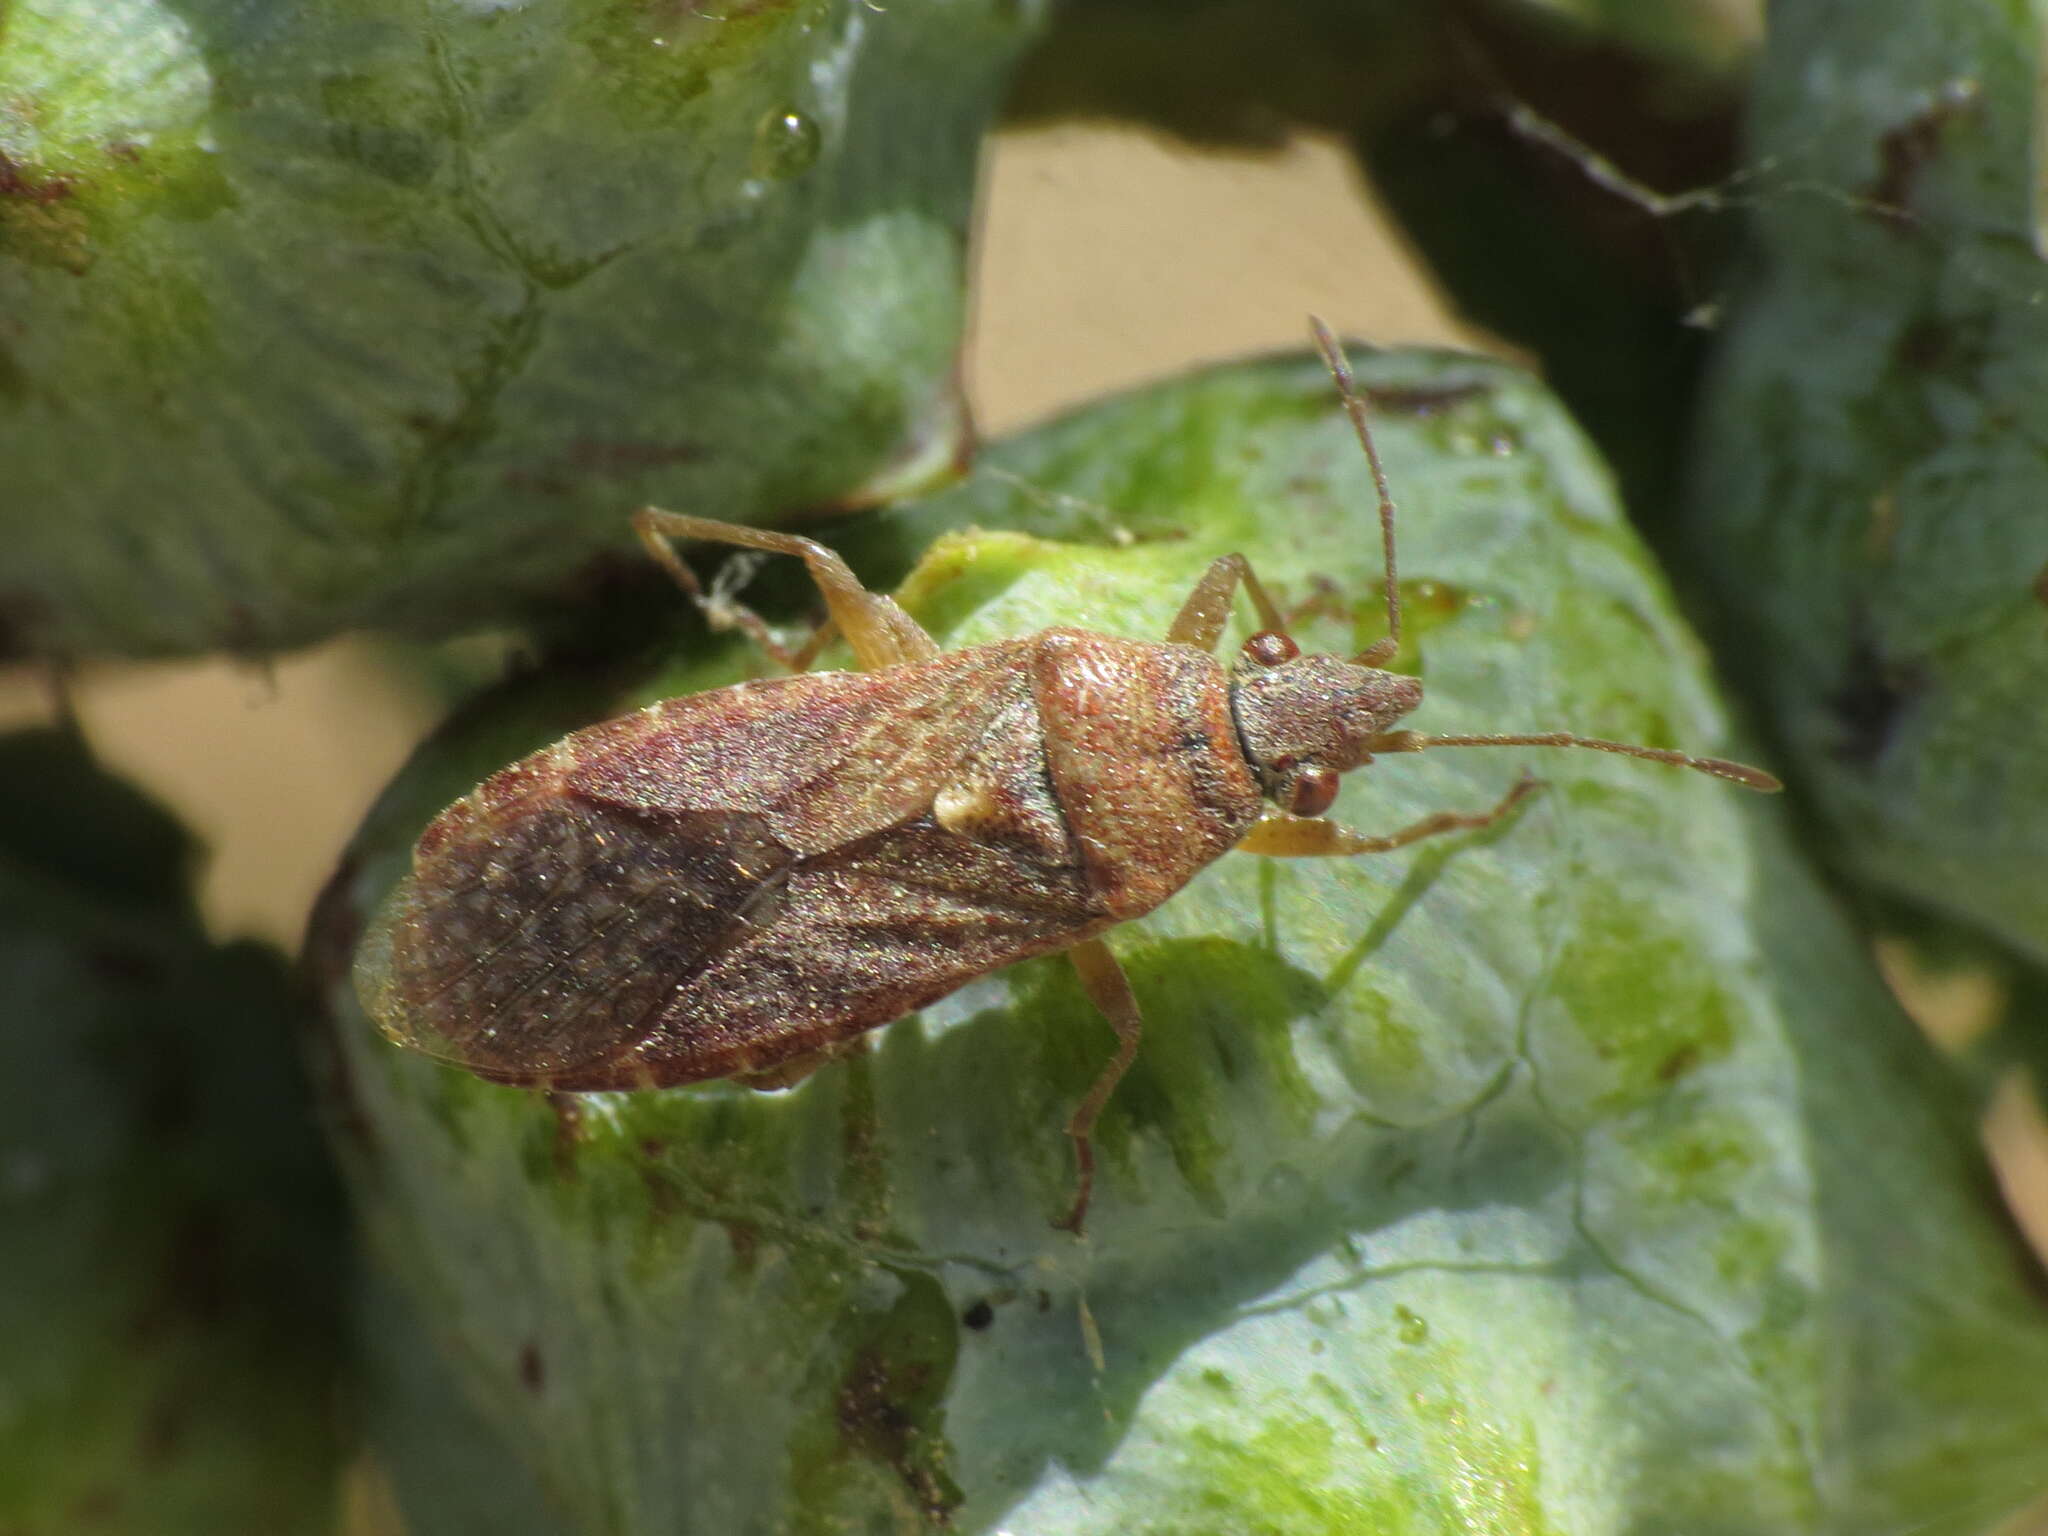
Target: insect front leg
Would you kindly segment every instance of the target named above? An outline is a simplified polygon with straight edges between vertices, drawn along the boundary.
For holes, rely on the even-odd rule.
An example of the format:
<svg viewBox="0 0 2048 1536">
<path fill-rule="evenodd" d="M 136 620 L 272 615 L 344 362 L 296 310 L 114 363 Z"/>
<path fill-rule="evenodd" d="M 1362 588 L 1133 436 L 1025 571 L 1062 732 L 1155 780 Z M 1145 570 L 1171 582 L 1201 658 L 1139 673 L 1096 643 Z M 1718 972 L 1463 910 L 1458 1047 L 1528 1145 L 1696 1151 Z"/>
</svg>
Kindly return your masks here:
<svg viewBox="0 0 2048 1536">
<path fill-rule="evenodd" d="M 1142 1015 L 1123 968 L 1103 941 L 1091 938 L 1066 950 L 1087 995 L 1113 1026 L 1119 1046 L 1068 1121 L 1066 1132 L 1074 1141 L 1078 1167 L 1077 1189 L 1073 1203 L 1067 1215 L 1053 1225 L 1081 1236 L 1094 1182 L 1093 1128 L 1113 1090 L 1135 1060 L 1142 1033 Z"/>
<path fill-rule="evenodd" d="M 668 541 L 679 538 L 723 543 L 801 557 L 824 599 L 831 623 L 847 640 L 860 666 L 867 671 L 939 655 L 938 644 L 888 596 L 868 591 L 837 554 L 816 540 L 647 507 L 633 514 L 633 527 L 648 551 L 707 614 L 714 626 L 739 628 L 777 660 L 797 671 L 806 666 L 824 640 L 823 630 L 795 653 L 776 641 L 758 617 L 736 602 L 711 598 Z"/>
<path fill-rule="evenodd" d="M 835 630 L 828 618 L 799 649 L 793 650 L 782 643 L 755 611 L 731 595 L 725 580 L 741 563 L 736 561 L 723 568 L 708 594 L 692 571 L 676 554 L 665 538 L 649 535 L 636 516 L 635 526 L 647 548 L 698 608 L 713 631 L 740 630 L 770 660 L 792 672 L 806 671 L 824 637 Z"/>
<path fill-rule="evenodd" d="M 1265 630 L 1285 632 L 1285 619 L 1244 556 L 1235 552 L 1215 559 L 1195 585 L 1166 634 L 1168 643 L 1192 644 L 1204 650 L 1212 650 L 1228 621 L 1236 589 L 1241 582 L 1252 599 Z"/>
<path fill-rule="evenodd" d="M 1540 781 L 1525 773 L 1495 807 L 1479 814 L 1437 813 L 1390 834 L 1370 837 L 1321 818 L 1271 816 L 1254 824 L 1237 846 L 1238 850 L 1270 857 L 1338 857 L 1393 851 L 1429 837 L 1460 830 L 1486 828 L 1509 814 L 1519 803 L 1542 786 Z"/>
</svg>

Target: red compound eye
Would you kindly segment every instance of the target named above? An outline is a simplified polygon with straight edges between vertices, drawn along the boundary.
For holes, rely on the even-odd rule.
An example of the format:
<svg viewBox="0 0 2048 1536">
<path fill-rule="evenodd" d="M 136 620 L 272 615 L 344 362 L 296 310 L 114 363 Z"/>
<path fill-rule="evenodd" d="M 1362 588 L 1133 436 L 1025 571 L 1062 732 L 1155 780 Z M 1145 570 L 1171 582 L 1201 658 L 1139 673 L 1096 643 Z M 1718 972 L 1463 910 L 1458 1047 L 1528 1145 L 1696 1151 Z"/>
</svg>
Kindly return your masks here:
<svg viewBox="0 0 2048 1536">
<path fill-rule="evenodd" d="M 1271 667 L 1296 659 L 1300 654 L 1299 645 L 1290 637 L 1277 631 L 1266 630 L 1255 633 L 1244 642 L 1243 650 L 1246 657 L 1258 666 Z"/>
<path fill-rule="evenodd" d="M 1304 817 L 1318 817 L 1328 811 L 1336 799 L 1340 785 L 1340 775 L 1332 769 L 1314 765 L 1301 769 L 1290 788 L 1286 808 L 1293 815 Z"/>
</svg>

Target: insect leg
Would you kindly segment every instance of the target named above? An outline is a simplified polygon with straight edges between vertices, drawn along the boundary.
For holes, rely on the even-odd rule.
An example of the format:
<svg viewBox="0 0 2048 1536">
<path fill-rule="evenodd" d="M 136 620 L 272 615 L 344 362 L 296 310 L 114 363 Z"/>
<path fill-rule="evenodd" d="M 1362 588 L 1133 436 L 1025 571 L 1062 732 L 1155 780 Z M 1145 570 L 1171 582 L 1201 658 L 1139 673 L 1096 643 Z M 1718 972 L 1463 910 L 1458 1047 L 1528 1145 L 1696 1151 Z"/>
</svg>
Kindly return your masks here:
<svg viewBox="0 0 2048 1536">
<path fill-rule="evenodd" d="M 1525 774 L 1492 810 L 1474 814 L 1439 812 L 1388 835 L 1366 836 L 1328 820 L 1275 815 L 1255 823 L 1236 847 L 1241 851 L 1272 857 L 1321 857 L 1346 856 L 1393 851 L 1423 839 L 1452 831 L 1485 828 L 1510 813 L 1521 801 L 1540 787 L 1541 781 Z"/>
<path fill-rule="evenodd" d="M 759 643 L 766 629 L 755 616 L 735 603 L 713 604 L 668 541 L 681 538 L 724 543 L 801 557 L 824 599 L 832 622 L 849 642 L 861 667 L 871 670 L 939 655 L 939 645 L 889 597 L 868 591 L 837 554 L 816 540 L 647 507 L 633 514 L 633 525 L 647 551 L 707 612 L 712 621 L 741 628 Z M 788 665 L 807 661 L 821 642 L 816 638 L 795 654 L 771 641 L 763 647 Z"/>
<path fill-rule="evenodd" d="M 1094 1170 L 1092 1130 L 1106 1102 L 1135 1059 L 1142 1032 L 1142 1015 L 1123 969 L 1103 940 L 1091 938 L 1066 950 L 1080 978 L 1085 992 L 1110 1023 L 1118 1036 L 1118 1048 L 1071 1117 L 1065 1131 L 1074 1140 L 1078 1167 L 1076 1195 L 1068 1214 L 1053 1225 L 1081 1236 L 1092 1193 Z"/>
<path fill-rule="evenodd" d="M 735 1074 L 733 1080 L 753 1089 L 765 1091 L 785 1088 L 795 1085 L 834 1060 L 864 1052 L 867 1048 L 866 1036 L 857 1036 L 801 1055 L 789 1058 L 773 1066 Z"/>
<path fill-rule="evenodd" d="M 1233 553 L 1214 559 L 1191 592 L 1166 634 L 1167 642 L 1190 644 L 1211 651 L 1227 622 L 1237 586 L 1241 581 L 1252 599 L 1265 629 L 1281 633 L 1286 631 L 1285 619 L 1243 554 Z"/>
<path fill-rule="evenodd" d="M 818 644 L 816 632 L 801 650 L 793 651 L 782 643 L 756 612 L 733 596 L 726 580 L 741 563 L 736 561 L 722 569 L 708 594 L 691 569 L 681 561 L 667 541 L 658 537 L 646 546 L 693 602 L 714 631 L 739 630 L 773 661 L 792 672 L 805 671 Z M 829 621 L 820 628 L 830 629 Z"/>
</svg>

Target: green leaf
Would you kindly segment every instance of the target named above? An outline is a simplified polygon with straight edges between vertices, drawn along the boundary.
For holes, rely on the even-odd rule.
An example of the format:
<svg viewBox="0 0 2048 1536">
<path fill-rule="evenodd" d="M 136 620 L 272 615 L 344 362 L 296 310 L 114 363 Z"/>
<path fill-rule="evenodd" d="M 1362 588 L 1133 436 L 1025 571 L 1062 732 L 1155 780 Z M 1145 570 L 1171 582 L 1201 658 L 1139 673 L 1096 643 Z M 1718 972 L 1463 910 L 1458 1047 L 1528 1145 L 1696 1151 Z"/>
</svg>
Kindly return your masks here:
<svg viewBox="0 0 2048 1536">
<path fill-rule="evenodd" d="M 322 907 L 322 977 L 354 1112 L 353 1179 L 376 1253 L 418 1305 L 494 1427 L 578 1530 L 623 1533 L 975 1530 L 1029 1533 L 1635 1532 L 1979 1531 L 2048 1483 L 2048 1327 L 1937 1071 L 1789 845 L 1773 805 L 1708 779 L 1593 753 L 1470 751 L 1385 759 L 1351 776 L 1335 814 L 1371 832 L 1496 802 L 1526 765 L 1549 787 L 1507 823 L 1381 859 L 1281 862 L 1228 854 L 1156 913 L 1111 935 L 1149 1018 L 1141 1055 L 1101 1124 L 1102 1181 L 1085 1243 L 1052 1229 L 1074 1181 L 1063 1123 L 1113 1043 L 1062 960 L 1028 962 L 981 979 L 784 1093 L 724 1085 L 557 1100 L 490 1085 L 387 1044 L 356 1006 L 345 956 L 430 814 L 488 772 L 583 720 L 743 675 L 757 660 L 730 647 L 623 678 L 546 671 L 479 704 L 425 749 L 378 806 Z M 1311 360 L 1219 368 L 1107 403 L 998 447 L 959 490 L 858 522 L 843 547 L 903 599 L 953 645 L 1064 623 L 1156 637 L 1210 558 L 1245 550 L 1316 649 L 1351 652 L 1384 632 L 1372 484 L 1325 376 Z M 1402 519 L 1408 642 L 1396 664 L 1427 683 L 1419 730 L 1559 728 L 1712 752 L 1733 747 L 1696 646 L 1615 509 L 1608 476 L 1552 402 L 1522 375 L 1467 357 L 1361 358 Z"/>
<path fill-rule="evenodd" d="M 20 0 L 0 31 L 0 455 L 7 465 L 0 612 L 14 648 L 139 653 L 277 647 L 369 622 L 442 633 L 558 589 L 623 531 L 619 508 L 657 498 L 759 520 L 927 480 L 956 457 L 966 428 L 952 385 L 968 213 L 981 129 L 1038 8 L 997 1 L 698 6 L 602 0 L 511 6 L 456 0 L 346 0 L 312 7 L 134 0 Z"/>
<path fill-rule="evenodd" d="M 2048 713 L 2039 706 L 2048 660 L 2048 476 L 2034 442 L 2048 426 L 2048 316 L 2040 308 L 2041 212 L 2034 177 L 2039 37 L 2031 12 L 1986 0 L 1844 6 L 1803 0 L 1773 8 L 1770 43 L 1757 81 L 1749 154 L 1770 172 L 1756 187 L 1750 279 L 1733 300 L 1695 452 L 1691 547 L 1723 599 L 1731 642 L 1835 859 L 1859 880 L 1983 928 L 2038 960 L 2048 957 Z"/>
<path fill-rule="evenodd" d="M 252 1531 L 309 1536 L 332 1530 L 341 1447 L 337 1389 L 342 1209 L 312 1121 L 291 1033 L 297 1010 L 279 956 L 252 945 L 210 946 L 182 889 L 186 843 L 164 812 L 98 769 L 72 736 L 26 731 L 0 740 L 0 996 L 7 1003 L 0 1038 L 0 1336 L 0 1529 L 28 1536 L 86 1531 L 153 1536 Z M 129 849 L 125 865 L 108 859 L 107 832 L 120 830 Z"/>
</svg>

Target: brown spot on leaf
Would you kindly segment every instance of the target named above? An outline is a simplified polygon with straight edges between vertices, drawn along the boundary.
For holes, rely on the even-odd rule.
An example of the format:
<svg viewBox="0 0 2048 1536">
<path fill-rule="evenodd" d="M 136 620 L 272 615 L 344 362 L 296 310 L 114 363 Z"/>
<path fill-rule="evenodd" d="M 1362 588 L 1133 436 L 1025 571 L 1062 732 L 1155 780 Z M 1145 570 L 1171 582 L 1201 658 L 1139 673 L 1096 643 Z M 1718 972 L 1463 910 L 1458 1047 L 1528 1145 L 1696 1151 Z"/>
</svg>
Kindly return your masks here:
<svg viewBox="0 0 2048 1536">
<path fill-rule="evenodd" d="M 536 1341 L 529 1340 L 521 1347 L 518 1358 L 518 1375 L 521 1385 L 527 1392 L 537 1395 L 543 1391 L 545 1384 L 544 1363 Z"/>
<path fill-rule="evenodd" d="M 756 1267 L 760 1240 L 759 1229 L 752 1224 L 738 1221 L 727 1221 L 724 1226 L 732 1250 L 734 1269 L 742 1276 L 751 1275 Z"/>
<path fill-rule="evenodd" d="M 554 496 L 567 495 L 574 489 L 572 482 L 558 471 L 547 469 L 531 469 L 513 468 L 502 472 L 501 483 L 507 491 L 530 492 Z"/>
<path fill-rule="evenodd" d="M 82 206 L 72 202 L 77 183 L 68 176 L 42 173 L 0 153 L 0 227 L 5 227 L 9 252 L 33 264 L 52 267 L 79 277 L 92 266 L 93 252 Z"/>
<path fill-rule="evenodd" d="M 979 1331 L 987 1329 L 994 1322 L 994 1311 L 989 1301 L 985 1298 L 976 1301 L 965 1310 L 962 1316 L 962 1322 L 969 1329 Z"/>
<path fill-rule="evenodd" d="M 1872 215 L 1895 228 L 1906 229 L 1917 221 L 1911 206 L 1920 172 L 1939 155 L 1944 130 L 1950 121 L 1975 104 L 1978 93 L 1973 82 L 1952 82 L 1928 107 L 1884 134 L 1878 144 L 1880 171 L 1868 192 Z"/>
<path fill-rule="evenodd" d="M 2031 590 L 2033 595 L 2044 607 L 2048 607 L 2048 564 L 2044 564 L 2033 580 Z"/>
<path fill-rule="evenodd" d="M 570 1179 L 576 1172 L 576 1154 L 585 1136 L 585 1121 L 583 1101 L 578 1094 L 551 1092 L 546 1095 L 547 1102 L 555 1117 L 554 1160 L 557 1176 Z"/>
<path fill-rule="evenodd" d="M 660 1169 L 647 1167 L 641 1170 L 642 1185 L 646 1196 L 649 1214 L 658 1221 L 686 1213 L 688 1208 L 680 1190 Z"/>
<path fill-rule="evenodd" d="M 215 1323 L 225 1316 L 233 1298 L 225 1251 L 225 1228 L 218 1212 L 202 1205 L 186 1213 L 172 1232 L 156 1289 L 131 1324 L 130 1341 L 137 1345 L 151 1344 L 190 1325 Z"/>
<path fill-rule="evenodd" d="M 1694 1070 L 1700 1063 L 1701 1053 L 1697 1043 L 1687 1042 L 1670 1052 L 1658 1066 L 1656 1074 L 1659 1081 L 1667 1084 L 1675 1081 Z"/>
<path fill-rule="evenodd" d="M 500 480 L 508 490 L 555 496 L 572 494 L 583 481 L 628 478 L 661 468 L 698 462 L 706 456 L 702 446 L 691 442 L 659 442 L 578 437 L 571 442 L 564 453 L 532 465 L 514 467 L 504 471 Z M 425 434 L 441 430 L 440 424 L 418 414 L 407 423 Z"/>
<path fill-rule="evenodd" d="M 37 176 L 4 153 L 0 153 L 0 198 L 20 199 L 36 206 L 45 206 L 69 198 L 76 191 L 73 179 L 62 176 Z"/>
<path fill-rule="evenodd" d="M 1901 334 L 1895 350 L 1900 363 L 1913 372 L 1936 371 L 1953 356 L 1956 350 L 1956 341 L 1952 328 L 1948 323 L 1929 317 L 1922 317 L 1906 327 Z"/>
<path fill-rule="evenodd" d="M 931 1526 L 947 1527 L 963 1496 L 944 1474 L 920 1432 L 909 1404 L 930 1386 L 931 1366 L 921 1363 L 890 1365 L 879 1352 L 863 1352 L 847 1376 L 835 1402 L 835 1414 L 842 1442 L 851 1450 L 893 1467 Z"/>
<path fill-rule="evenodd" d="M 696 444 L 577 438 L 570 445 L 567 458 L 572 467 L 585 473 L 608 477 L 628 476 L 652 469 L 697 462 L 704 458 L 704 450 Z"/>
<path fill-rule="evenodd" d="M 1902 717 L 1926 685 L 1926 675 L 1917 667 L 1885 658 L 1866 634 L 1859 634 L 1851 645 L 1839 687 L 1825 699 L 1839 729 L 1833 754 L 1844 763 L 1864 767 L 1874 766 L 1892 742 Z"/>
</svg>

